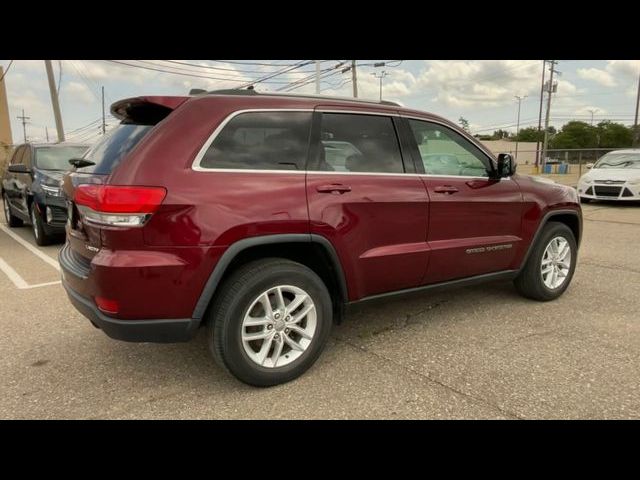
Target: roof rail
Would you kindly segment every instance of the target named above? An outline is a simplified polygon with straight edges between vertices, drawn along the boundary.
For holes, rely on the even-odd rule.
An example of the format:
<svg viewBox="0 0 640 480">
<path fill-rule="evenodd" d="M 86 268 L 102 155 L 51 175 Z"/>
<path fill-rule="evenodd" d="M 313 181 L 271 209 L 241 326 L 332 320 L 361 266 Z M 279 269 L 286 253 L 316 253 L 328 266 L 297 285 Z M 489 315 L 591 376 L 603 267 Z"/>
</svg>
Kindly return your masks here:
<svg viewBox="0 0 640 480">
<path fill-rule="evenodd" d="M 242 95 L 253 96 L 257 95 L 262 96 L 282 96 L 289 97 L 312 98 L 347 101 L 361 103 L 378 104 L 396 106 L 403 106 L 396 102 L 386 100 L 378 101 L 361 99 L 348 97 L 315 95 L 311 94 L 285 93 L 273 92 L 258 92 L 253 89 L 224 89 L 222 90 L 207 91 L 208 94 L 227 95 Z"/>
</svg>

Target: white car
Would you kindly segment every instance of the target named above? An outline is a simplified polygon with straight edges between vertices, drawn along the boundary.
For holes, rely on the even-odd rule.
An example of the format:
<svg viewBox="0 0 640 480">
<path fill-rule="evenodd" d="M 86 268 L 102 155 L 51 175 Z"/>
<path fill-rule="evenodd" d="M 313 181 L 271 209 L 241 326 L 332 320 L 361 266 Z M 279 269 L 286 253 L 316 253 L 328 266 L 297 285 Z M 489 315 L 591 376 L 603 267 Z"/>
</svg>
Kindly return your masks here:
<svg viewBox="0 0 640 480">
<path fill-rule="evenodd" d="M 577 189 L 581 202 L 586 203 L 593 199 L 604 200 L 636 201 L 640 200 L 640 149 L 614 150 L 600 158 L 587 173 L 580 178 Z"/>
</svg>

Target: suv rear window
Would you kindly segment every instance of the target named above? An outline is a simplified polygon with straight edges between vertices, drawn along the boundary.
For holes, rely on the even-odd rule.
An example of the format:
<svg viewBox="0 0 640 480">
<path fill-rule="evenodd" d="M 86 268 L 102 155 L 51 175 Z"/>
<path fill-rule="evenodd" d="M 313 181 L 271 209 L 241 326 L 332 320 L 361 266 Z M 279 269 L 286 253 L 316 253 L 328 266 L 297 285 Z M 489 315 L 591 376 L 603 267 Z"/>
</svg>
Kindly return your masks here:
<svg viewBox="0 0 640 480">
<path fill-rule="evenodd" d="M 83 158 L 96 164 L 83 168 L 79 171 L 100 174 L 110 174 L 120 162 L 124 156 L 130 152 L 155 125 L 139 125 L 128 123 L 122 123 L 106 135 L 87 152 Z"/>
<path fill-rule="evenodd" d="M 239 114 L 230 120 L 219 133 L 205 153 L 200 163 L 202 168 L 227 169 L 293 170 L 303 170 L 306 162 L 311 120 L 311 112 L 278 112 L 251 112 Z"/>
</svg>

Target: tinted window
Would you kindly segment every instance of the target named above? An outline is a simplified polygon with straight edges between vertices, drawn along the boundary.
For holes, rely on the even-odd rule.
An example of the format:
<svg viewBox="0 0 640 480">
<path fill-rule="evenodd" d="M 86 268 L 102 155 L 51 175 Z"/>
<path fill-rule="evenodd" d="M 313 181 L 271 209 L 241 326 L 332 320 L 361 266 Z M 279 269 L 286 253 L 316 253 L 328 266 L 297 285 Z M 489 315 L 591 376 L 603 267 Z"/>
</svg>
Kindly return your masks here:
<svg viewBox="0 0 640 480">
<path fill-rule="evenodd" d="M 69 170 L 73 167 L 68 163 L 71 158 L 81 158 L 88 149 L 86 146 L 52 146 L 50 147 L 40 147 L 36 148 L 35 159 L 35 164 L 37 168 L 45 170 L 59 170 L 64 171 Z"/>
<path fill-rule="evenodd" d="M 321 170 L 336 171 L 383 173 L 404 173 L 400 150 L 393 122 L 390 117 L 374 115 L 324 113 L 322 117 L 321 128 L 321 142 L 323 147 L 320 151 L 320 159 L 318 168 Z"/>
<path fill-rule="evenodd" d="M 101 174 L 109 174 L 119 164 L 123 157 L 131 151 L 153 127 L 153 125 L 121 124 L 106 135 L 87 152 L 83 158 L 95 163 L 95 165 L 79 169 L 83 172 L 91 172 Z"/>
<path fill-rule="evenodd" d="M 435 124 L 423 121 L 409 120 L 410 125 L 418 146 L 424 169 L 426 174 L 456 176 L 479 176 L 488 177 L 489 160 L 479 149 L 461 135 L 451 129 Z"/>
<path fill-rule="evenodd" d="M 236 116 L 227 123 L 211 144 L 201 161 L 200 166 L 205 168 L 283 170 L 303 170 L 306 162 L 308 141 L 311 122 L 311 112 L 248 112 Z"/>
</svg>

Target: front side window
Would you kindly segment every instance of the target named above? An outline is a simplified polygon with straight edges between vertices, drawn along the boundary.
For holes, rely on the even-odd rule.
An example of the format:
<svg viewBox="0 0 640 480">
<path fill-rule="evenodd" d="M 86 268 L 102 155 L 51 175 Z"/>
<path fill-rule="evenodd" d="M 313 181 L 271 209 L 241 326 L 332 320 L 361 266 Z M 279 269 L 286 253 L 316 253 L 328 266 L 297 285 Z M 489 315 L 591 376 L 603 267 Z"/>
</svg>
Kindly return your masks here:
<svg viewBox="0 0 640 480">
<path fill-rule="evenodd" d="M 239 114 L 231 119 L 218 134 L 205 153 L 200 163 L 202 168 L 227 169 L 289 170 L 304 170 L 306 162 L 312 112 L 274 111 L 276 112 L 249 112 Z"/>
<path fill-rule="evenodd" d="M 81 158 L 88 149 L 88 146 L 53 146 L 49 147 L 37 147 L 35 154 L 35 166 L 40 169 L 45 170 L 51 170 L 66 171 L 72 168 L 69 162 L 70 159 Z"/>
<path fill-rule="evenodd" d="M 475 146 L 461 135 L 454 131 L 440 125 L 418 120 L 409 120 L 410 127 L 417 144 L 426 175 L 469 176 L 488 177 L 490 165 L 487 157 Z"/>
<path fill-rule="evenodd" d="M 318 164 L 319 171 L 361 172 L 366 173 L 404 173 L 400 149 L 392 119 L 384 116 L 360 114 L 322 113 L 320 158 Z"/>
</svg>

